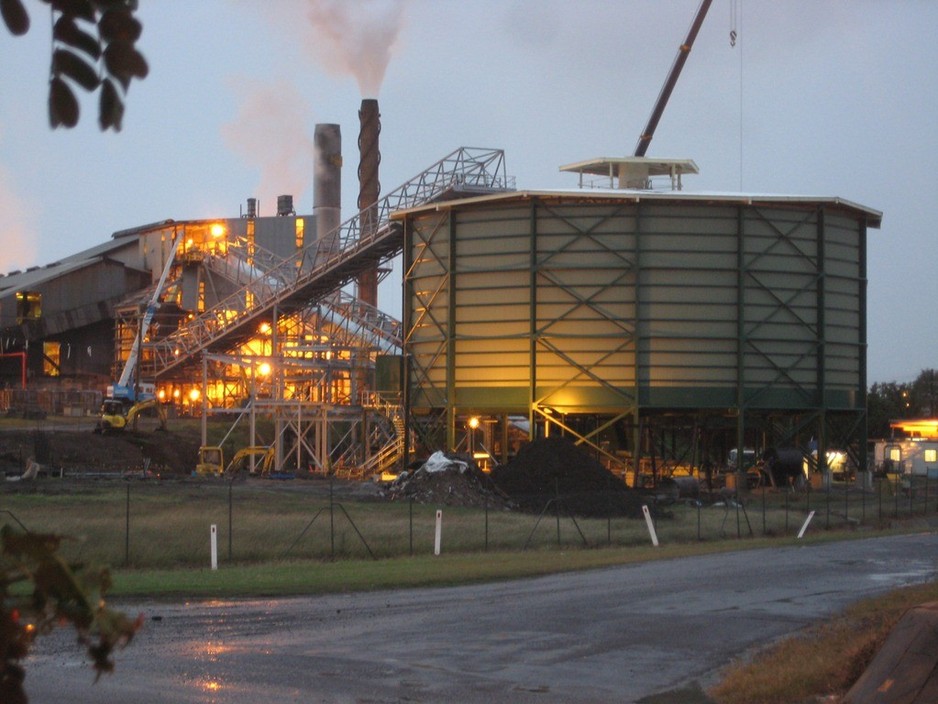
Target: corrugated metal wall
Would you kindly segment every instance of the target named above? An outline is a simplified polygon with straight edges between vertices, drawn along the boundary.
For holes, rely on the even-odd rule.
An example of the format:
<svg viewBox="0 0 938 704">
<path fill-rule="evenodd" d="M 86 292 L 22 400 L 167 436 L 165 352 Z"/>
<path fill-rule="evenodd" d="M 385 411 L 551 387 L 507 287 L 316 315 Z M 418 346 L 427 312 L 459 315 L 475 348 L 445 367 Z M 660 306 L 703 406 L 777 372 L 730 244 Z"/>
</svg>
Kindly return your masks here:
<svg viewBox="0 0 938 704">
<path fill-rule="evenodd" d="M 614 202 L 586 195 L 459 204 L 407 216 L 406 321 L 412 408 L 473 408 L 527 414 L 532 404 L 568 413 L 614 413 L 630 408 L 852 408 L 864 398 L 865 222 L 861 214 L 819 203 L 734 205 L 717 202 Z"/>
</svg>

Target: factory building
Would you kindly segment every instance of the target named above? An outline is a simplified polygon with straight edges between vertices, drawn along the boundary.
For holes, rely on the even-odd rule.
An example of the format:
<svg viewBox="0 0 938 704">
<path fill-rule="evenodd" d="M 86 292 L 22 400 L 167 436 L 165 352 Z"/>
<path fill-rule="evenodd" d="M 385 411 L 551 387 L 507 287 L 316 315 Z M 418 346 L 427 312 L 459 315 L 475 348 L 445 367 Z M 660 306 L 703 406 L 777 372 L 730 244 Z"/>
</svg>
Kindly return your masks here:
<svg viewBox="0 0 938 704">
<path fill-rule="evenodd" d="M 338 126 L 318 126 L 314 213 L 297 216 L 290 198 L 278 199 L 277 215 L 260 217 L 252 200 L 240 217 L 206 221 L 168 221 L 116 233 L 109 243 L 49 266 L 0 278 L 3 381 L 9 387 L 57 382 L 103 393 L 108 381 L 150 386 L 167 405 L 208 420 L 265 417 L 275 420 L 275 466 L 365 477 L 441 449 L 471 452 L 484 465 L 507 461 L 520 443 L 555 434 L 567 435 L 630 483 L 676 471 L 723 465 L 736 448 L 804 447 L 846 449 L 858 467 L 866 462 L 866 231 L 880 226 L 881 213 L 838 197 L 698 193 L 684 187 L 697 168 L 693 161 L 637 157 L 593 159 L 561 168 L 580 177 L 576 187 L 563 190 L 515 189 L 500 150 L 458 149 L 382 198 L 377 180 L 377 103 L 362 101 L 359 213 L 340 223 L 338 183 L 342 163 Z M 378 309 L 377 283 L 397 256 L 403 255 L 402 322 Z"/>
</svg>

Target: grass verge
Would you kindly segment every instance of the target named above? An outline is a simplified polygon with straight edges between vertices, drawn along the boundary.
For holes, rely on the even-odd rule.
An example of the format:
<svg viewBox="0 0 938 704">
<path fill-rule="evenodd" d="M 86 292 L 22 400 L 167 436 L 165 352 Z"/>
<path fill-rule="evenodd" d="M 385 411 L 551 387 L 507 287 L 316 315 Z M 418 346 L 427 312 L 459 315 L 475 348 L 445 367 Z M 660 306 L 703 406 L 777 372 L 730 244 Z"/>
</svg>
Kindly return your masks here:
<svg viewBox="0 0 938 704">
<path fill-rule="evenodd" d="M 830 696 L 836 702 L 852 686 L 869 664 L 886 639 L 891 629 L 907 610 L 920 604 L 938 600 L 938 582 L 901 589 L 856 603 L 836 617 L 779 642 L 760 652 L 752 659 L 733 665 L 725 672 L 722 681 L 707 693 L 718 704 L 808 704 Z"/>
<path fill-rule="evenodd" d="M 129 569 L 112 571 L 114 583 L 109 596 L 162 598 L 193 597 L 285 596 L 387 589 L 458 585 L 505 579 L 514 579 L 644 562 L 655 559 L 668 559 L 742 549 L 738 542 L 700 545 L 678 545 L 661 547 L 609 548 L 591 550 L 465 553 L 436 556 L 423 555 L 390 559 L 322 561 L 303 560 L 224 566 L 217 569 Z M 745 542 L 746 549 L 778 545 L 780 541 L 766 539 Z"/>
</svg>

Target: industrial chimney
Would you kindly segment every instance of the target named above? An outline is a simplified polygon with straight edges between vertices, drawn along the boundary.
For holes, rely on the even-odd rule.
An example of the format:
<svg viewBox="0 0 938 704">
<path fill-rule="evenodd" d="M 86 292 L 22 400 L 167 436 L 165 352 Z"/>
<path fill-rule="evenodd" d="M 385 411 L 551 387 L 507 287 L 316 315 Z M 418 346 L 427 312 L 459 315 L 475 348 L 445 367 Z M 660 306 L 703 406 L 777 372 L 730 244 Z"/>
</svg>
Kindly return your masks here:
<svg viewBox="0 0 938 704">
<path fill-rule="evenodd" d="M 360 154 L 360 161 L 358 173 L 360 188 L 358 200 L 358 208 L 360 213 L 361 237 L 367 237 L 374 233 L 378 224 L 377 202 L 380 195 L 379 168 L 380 160 L 379 142 L 380 126 L 380 117 L 377 99 L 363 99 L 359 113 L 360 121 L 360 131 L 358 143 Z M 358 299 L 372 306 L 377 306 L 377 287 L 378 271 L 376 267 L 361 273 L 358 278 Z"/>
<path fill-rule="evenodd" d="M 316 239 L 322 240 L 331 233 L 336 231 L 341 223 L 341 169 L 342 163 L 340 126 L 336 124 L 317 124 L 314 133 L 314 197 L 313 212 L 315 216 Z"/>
</svg>

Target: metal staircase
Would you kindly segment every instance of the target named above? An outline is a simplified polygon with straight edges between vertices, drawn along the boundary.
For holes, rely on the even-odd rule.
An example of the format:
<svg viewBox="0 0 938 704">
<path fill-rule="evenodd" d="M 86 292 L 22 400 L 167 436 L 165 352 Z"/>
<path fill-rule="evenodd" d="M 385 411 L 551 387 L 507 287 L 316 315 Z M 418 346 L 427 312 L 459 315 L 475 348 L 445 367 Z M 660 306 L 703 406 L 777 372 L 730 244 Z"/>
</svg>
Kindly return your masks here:
<svg viewBox="0 0 938 704">
<path fill-rule="evenodd" d="M 290 256 L 271 263 L 253 259 L 252 267 L 258 272 L 238 291 L 183 325 L 169 335 L 146 344 L 151 352 L 140 371 L 145 378 L 153 379 L 192 360 L 201 351 L 223 352 L 254 336 L 259 319 L 274 311 L 288 313 L 305 308 L 337 291 L 361 272 L 396 255 L 403 247 L 403 234 L 400 225 L 389 220 L 391 213 L 451 196 L 511 190 L 506 176 L 503 150 L 459 148 L 370 207 L 341 224 L 335 231 Z M 363 221 L 377 212 L 375 227 L 364 227 Z M 376 322 L 370 328 L 377 333 L 382 327 Z"/>
</svg>

